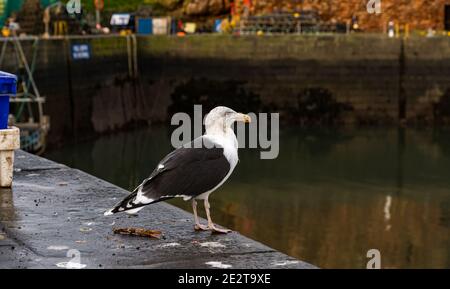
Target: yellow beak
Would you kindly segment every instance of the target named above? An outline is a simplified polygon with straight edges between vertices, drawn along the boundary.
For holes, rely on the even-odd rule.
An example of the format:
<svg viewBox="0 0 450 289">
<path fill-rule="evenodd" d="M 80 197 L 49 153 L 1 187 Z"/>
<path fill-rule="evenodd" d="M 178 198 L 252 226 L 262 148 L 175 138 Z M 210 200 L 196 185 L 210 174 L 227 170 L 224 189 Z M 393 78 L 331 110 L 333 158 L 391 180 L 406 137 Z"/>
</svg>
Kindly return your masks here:
<svg viewBox="0 0 450 289">
<path fill-rule="evenodd" d="M 240 113 L 242 114 L 240 114 L 241 118 L 239 120 L 245 123 L 250 123 L 251 121 L 251 117 L 248 115 Z"/>
</svg>

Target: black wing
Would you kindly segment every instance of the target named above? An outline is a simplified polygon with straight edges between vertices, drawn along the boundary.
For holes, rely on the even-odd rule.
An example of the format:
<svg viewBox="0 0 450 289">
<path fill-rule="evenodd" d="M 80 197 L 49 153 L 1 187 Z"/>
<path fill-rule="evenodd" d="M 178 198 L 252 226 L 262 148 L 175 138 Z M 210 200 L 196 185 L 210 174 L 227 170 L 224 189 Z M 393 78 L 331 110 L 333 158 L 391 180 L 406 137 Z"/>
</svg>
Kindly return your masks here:
<svg viewBox="0 0 450 289">
<path fill-rule="evenodd" d="M 210 190 L 217 186 L 223 180 L 230 170 L 230 165 L 223 153 L 223 148 L 179 148 L 172 153 L 161 164 L 165 167 L 153 173 L 156 174 L 142 185 L 142 192 L 145 197 L 156 200 L 161 197 L 166 196 L 173 197 L 182 195 L 188 197 L 194 197 Z"/>
<path fill-rule="evenodd" d="M 187 146 L 179 148 L 170 153 L 159 163 L 157 167 L 148 178 L 120 203 L 115 206 L 111 211 L 113 213 L 135 209 L 149 204 L 172 198 L 178 196 L 182 196 L 187 199 L 197 196 L 210 190 L 217 186 L 226 176 L 230 170 L 230 164 L 224 155 L 222 147 L 213 147 L 210 143 L 200 148 L 194 148 L 193 143 L 199 141 L 207 142 L 207 140 L 200 138 Z M 147 202 L 142 202 L 143 196 Z"/>
</svg>

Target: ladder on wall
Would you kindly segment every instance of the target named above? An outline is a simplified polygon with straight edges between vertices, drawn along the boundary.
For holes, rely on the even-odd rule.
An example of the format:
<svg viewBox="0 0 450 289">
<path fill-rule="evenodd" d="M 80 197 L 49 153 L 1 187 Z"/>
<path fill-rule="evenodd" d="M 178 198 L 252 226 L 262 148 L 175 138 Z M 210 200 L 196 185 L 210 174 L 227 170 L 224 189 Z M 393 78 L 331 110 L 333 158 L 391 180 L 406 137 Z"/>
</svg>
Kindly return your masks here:
<svg viewBox="0 0 450 289">
<path fill-rule="evenodd" d="M 24 52 L 21 42 L 17 36 L 13 34 L 13 37 L 3 39 L 3 43 L 0 54 L 0 69 L 3 65 L 3 63 L 10 42 L 13 47 L 13 55 L 8 53 L 8 57 L 15 57 L 16 61 L 16 73 L 18 77 L 18 94 L 10 99 L 11 107 L 10 124 L 19 128 L 21 132 L 21 148 L 32 153 L 41 154 L 46 149 L 46 138 L 49 130 L 50 124 L 48 116 L 44 115 L 43 106 L 45 102 L 45 97 L 41 96 L 35 81 L 33 75 L 35 69 L 38 49 L 39 39 L 37 36 L 30 39 L 33 40 L 31 66 L 29 63 Z"/>
</svg>

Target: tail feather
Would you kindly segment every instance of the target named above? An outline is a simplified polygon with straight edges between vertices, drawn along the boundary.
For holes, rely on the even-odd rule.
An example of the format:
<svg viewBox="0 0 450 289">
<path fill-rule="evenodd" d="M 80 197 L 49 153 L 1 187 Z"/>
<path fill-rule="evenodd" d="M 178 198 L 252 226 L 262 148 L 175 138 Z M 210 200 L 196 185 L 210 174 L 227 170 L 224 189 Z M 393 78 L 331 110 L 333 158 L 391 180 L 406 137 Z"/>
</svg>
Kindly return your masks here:
<svg viewBox="0 0 450 289">
<path fill-rule="evenodd" d="M 105 216 L 111 215 L 120 212 L 126 212 L 132 214 L 136 213 L 138 211 L 143 208 L 146 204 L 140 203 L 141 202 L 136 202 L 137 192 L 135 191 L 118 203 L 112 208 L 104 213 Z"/>
</svg>

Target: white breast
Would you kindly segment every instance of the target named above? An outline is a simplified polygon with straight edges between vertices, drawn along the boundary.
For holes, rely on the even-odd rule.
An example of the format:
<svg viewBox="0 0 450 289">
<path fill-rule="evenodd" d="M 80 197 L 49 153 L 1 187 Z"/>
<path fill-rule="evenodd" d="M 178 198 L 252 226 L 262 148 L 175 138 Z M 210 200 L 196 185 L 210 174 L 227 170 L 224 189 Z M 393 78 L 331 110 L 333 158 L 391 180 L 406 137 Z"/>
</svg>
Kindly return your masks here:
<svg viewBox="0 0 450 289">
<path fill-rule="evenodd" d="M 225 177 L 219 184 L 209 191 L 197 196 L 196 198 L 201 200 L 206 198 L 214 191 L 224 183 L 229 177 L 238 163 L 238 143 L 235 134 L 230 128 L 227 133 L 223 134 L 205 135 L 204 136 L 213 142 L 219 145 L 224 148 L 223 154 L 230 164 L 230 170 Z"/>
<path fill-rule="evenodd" d="M 232 129 L 228 129 L 226 133 L 220 134 L 205 134 L 204 137 L 208 139 L 222 147 L 223 147 L 224 151 L 223 153 L 226 158 L 230 164 L 231 169 L 232 171 L 237 164 L 238 160 L 238 144 L 237 139 Z"/>
</svg>

